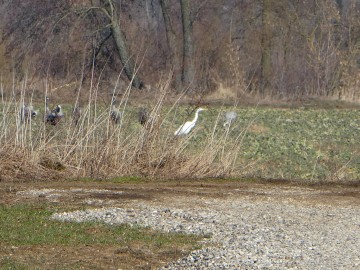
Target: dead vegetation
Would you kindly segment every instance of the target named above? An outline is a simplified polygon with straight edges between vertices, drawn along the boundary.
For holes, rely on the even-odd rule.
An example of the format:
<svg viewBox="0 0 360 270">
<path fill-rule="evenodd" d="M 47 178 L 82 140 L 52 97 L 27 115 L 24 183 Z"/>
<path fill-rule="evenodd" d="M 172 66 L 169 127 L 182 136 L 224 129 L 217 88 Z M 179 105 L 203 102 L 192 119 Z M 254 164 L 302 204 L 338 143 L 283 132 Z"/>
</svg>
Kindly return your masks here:
<svg viewBox="0 0 360 270">
<path fill-rule="evenodd" d="M 209 177 L 230 176 L 233 171 L 240 140 L 228 140 L 226 132 L 219 138 L 215 138 L 213 132 L 201 139 L 203 146 L 192 151 L 190 145 L 199 140 L 196 133 L 192 133 L 188 136 L 173 136 L 174 121 L 178 123 L 186 120 L 183 113 L 179 114 L 179 105 L 177 100 L 169 108 L 169 103 L 165 104 L 170 87 L 169 81 L 164 83 L 154 102 L 148 108 L 146 123 L 138 123 L 137 114 L 128 102 L 131 89 L 130 85 L 122 96 L 113 91 L 112 100 L 117 100 L 120 117 L 117 122 L 112 121 L 112 105 L 105 106 L 98 97 L 97 88 L 91 89 L 88 102 L 82 102 L 81 115 L 76 115 L 76 126 L 71 115 L 66 115 L 56 126 L 50 125 L 43 120 L 44 108 L 38 117 L 33 119 L 27 123 L 21 123 L 18 109 L 28 96 L 24 88 L 20 97 L 14 96 L 8 99 L 3 98 L 0 129 L 1 175 L 1 180 L 40 180 L 59 177 L 74 178 L 84 177 L 99 178 L 108 178 L 118 176 L 139 176 L 149 178 L 184 178 L 190 176 L 196 178 Z M 42 103 L 36 102 L 37 107 L 45 107 Z M 231 149 L 235 151 L 225 153 L 224 149 Z M 189 110 L 188 115 L 193 114 L 193 110 Z"/>
</svg>

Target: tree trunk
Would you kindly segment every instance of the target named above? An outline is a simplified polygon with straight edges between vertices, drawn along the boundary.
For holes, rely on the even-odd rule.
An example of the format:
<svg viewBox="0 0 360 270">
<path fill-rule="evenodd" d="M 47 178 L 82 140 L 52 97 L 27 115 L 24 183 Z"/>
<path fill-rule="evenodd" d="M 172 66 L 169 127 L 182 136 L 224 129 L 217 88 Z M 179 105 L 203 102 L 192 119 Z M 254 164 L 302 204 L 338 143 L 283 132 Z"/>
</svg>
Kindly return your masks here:
<svg viewBox="0 0 360 270">
<path fill-rule="evenodd" d="M 269 87 L 271 78 L 272 68 L 272 63 L 271 59 L 272 51 L 272 44 L 271 39 L 272 37 L 270 20 L 270 16 L 272 4 L 272 0 L 263 0 L 262 11 L 262 22 L 261 51 L 261 64 L 260 69 L 261 67 L 260 80 L 260 96 L 264 96 L 267 88 Z"/>
<path fill-rule="evenodd" d="M 129 53 L 129 51 L 126 44 L 126 40 L 120 26 L 118 16 L 112 0 L 108 0 L 108 2 L 105 6 L 111 21 L 111 28 L 112 34 L 114 38 L 117 50 L 119 54 L 120 59 L 124 67 L 125 73 L 131 82 L 134 87 L 140 89 L 143 87 L 143 83 L 140 79 L 136 72 L 134 63 L 132 58 Z"/>
<path fill-rule="evenodd" d="M 182 25 L 183 29 L 183 54 L 182 77 L 182 81 L 184 85 L 188 85 L 193 82 L 195 70 L 193 59 L 193 49 L 192 28 L 192 24 L 190 16 L 190 0 L 181 0 L 180 4 L 181 4 Z"/>
<path fill-rule="evenodd" d="M 336 3 L 338 8 L 340 12 L 341 13 L 343 9 L 343 0 L 336 0 Z"/>
<path fill-rule="evenodd" d="M 162 11 L 163 16 L 166 35 L 167 43 L 170 53 L 170 59 L 171 65 L 173 72 L 174 76 L 173 74 L 176 89 L 180 89 L 181 85 L 181 64 L 178 45 L 177 44 L 177 40 L 175 32 L 172 26 L 172 25 L 170 17 L 170 8 L 168 2 L 170 1 L 166 0 L 160 0 L 160 3 Z"/>
</svg>

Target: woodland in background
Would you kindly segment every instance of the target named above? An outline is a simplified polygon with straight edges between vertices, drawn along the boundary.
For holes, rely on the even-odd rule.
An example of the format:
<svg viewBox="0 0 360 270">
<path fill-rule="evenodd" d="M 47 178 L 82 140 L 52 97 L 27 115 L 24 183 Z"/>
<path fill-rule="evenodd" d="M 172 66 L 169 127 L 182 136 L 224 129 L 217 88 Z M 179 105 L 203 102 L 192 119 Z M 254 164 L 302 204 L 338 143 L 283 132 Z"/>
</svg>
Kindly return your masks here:
<svg viewBox="0 0 360 270">
<path fill-rule="evenodd" d="M 0 4 L 0 29 L 1 33 L 0 60 L 2 83 L 11 82 L 13 78 L 17 81 L 26 81 L 30 88 L 41 83 L 45 79 L 56 85 L 72 85 L 75 92 L 81 84 L 88 82 L 99 83 L 106 89 L 116 84 L 119 73 L 124 86 L 130 84 L 142 91 L 157 91 L 156 85 L 171 74 L 173 93 L 209 93 L 222 88 L 239 97 L 245 94 L 250 96 L 293 99 L 311 96 L 329 97 L 352 101 L 360 101 L 360 0 L 354 0 L 144 0 L 30 0 L 3 0 Z"/>
</svg>

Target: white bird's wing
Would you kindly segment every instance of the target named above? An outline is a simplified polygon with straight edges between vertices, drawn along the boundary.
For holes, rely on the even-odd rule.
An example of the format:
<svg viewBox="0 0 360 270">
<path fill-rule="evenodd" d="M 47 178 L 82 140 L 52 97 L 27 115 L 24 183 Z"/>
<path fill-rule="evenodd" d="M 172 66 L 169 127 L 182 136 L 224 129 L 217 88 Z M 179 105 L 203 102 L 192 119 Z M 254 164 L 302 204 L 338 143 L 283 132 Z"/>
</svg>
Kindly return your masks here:
<svg viewBox="0 0 360 270">
<path fill-rule="evenodd" d="M 183 125 L 179 127 L 179 129 L 175 131 L 174 135 L 181 135 L 188 134 L 195 125 L 196 124 L 190 121 L 183 124 Z"/>
<path fill-rule="evenodd" d="M 183 126 L 184 127 L 186 123 L 182 125 L 174 132 L 174 135 L 183 135 L 184 134 L 183 130 Z"/>
<path fill-rule="evenodd" d="M 174 133 L 175 136 L 180 135 L 180 131 L 182 127 L 181 125 Z"/>
</svg>

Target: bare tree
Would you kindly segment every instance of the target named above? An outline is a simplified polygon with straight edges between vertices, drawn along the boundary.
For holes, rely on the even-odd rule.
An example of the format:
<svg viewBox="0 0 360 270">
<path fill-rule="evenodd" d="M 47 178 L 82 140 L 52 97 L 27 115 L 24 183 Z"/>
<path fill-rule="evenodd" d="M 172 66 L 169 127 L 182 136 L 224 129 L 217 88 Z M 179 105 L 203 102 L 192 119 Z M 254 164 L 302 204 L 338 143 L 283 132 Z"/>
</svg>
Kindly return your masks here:
<svg viewBox="0 0 360 270">
<path fill-rule="evenodd" d="M 125 72 L 128 78 L 132 83 L 133 86 L 139 89 L 143 87 L 143 83 L 140 79 L 136 71 L 133 59 L 130 54 L 126 42 L 125 37 L 120 26 L 119 20 L 116 8 L 115 8 L 113 0 L 101 0 L 102 4 L 105 6 L 105 10 L 101 9 L 105 12 L 110 21 L 110 25 L 112 33 L 116 46 L 119 56 L 124 67 Z"/>
<path fill-rule="evenodd" d="M 94 70 L 102 74 L 100 80 L 124 70 L 124 77 L 128 78 L 135 87 L 141 88 L 143 77 L 147 82 L 156 84 L 170 69 L 174 72 L 175 89 L 191 85 L 197 89 L 206 90 L 224 86 L 235 92 L 239 91 L 269 96 L 291 98 L 312 95 L 322 96 L 328 95 L 354 99 L 359 98 L 359 38 L 360 34 L 359 19 L 360 5 L 358 0 L 304 0 L 300 1 L 272 0 L 203 0 L 199 1 L 181 0 L 61 0 L 57 1 L 49 0 L 2 0 L 0 4 L 1 17 L 0 24 L 3 44 L 7 45 L 7 52 L 16 71 L 24 69 L 24 63 L 32 63 L 36 68 L 38 78 L 49 76 L 62 80 L 73 81 L 80 77 L 84 62 L 88 71 Z M 140 70 L 137 60 L 139 54 L 143 56 Z"/>
<path fill-rule="evenodd" d="M 193 56 L 193 48 L 192 25 L 192 20 L 190 14 L 190 0 L 181 0 L 181 13 L 182 17 L 183 37 L 183 53 L 182 76 L 182 82 L 186 85 L 192 83 L 195 77 L 195 68 Z"/>
<path fill-rule="evenodd" d="M 170 57 L 171 67 L 174 74 L 175 84 L 175 89 L 179 89 L 181 85 L 181 62 L 180 55 L 181 57 L 179 46 L 177 39 L 176 34 L 171 18 L 171 13 L 170 9 L 171 5 L 170 6 L 169 0 L 160 0 L 160 3 L 162 11 L 164 22 L 166 36 L 167 44 L 168 48 L 170 52 Z"/>
<path fill-rule="evenodd" d="M 115 0 L 85 1 L 77 1 L 63 0 L 54 2 L 50 0 L 35 0 L 31 1 L 7 0 L 6 4 L 9 11 L 5 19 L 4 33 L 3 38 L 6 42 L 8 51 L 15 55 L 18 63 L 24 62 L 27 57 L 37 57 L 38 69 L 50 75 L 55 76 L 63 69 L 64 77 L 70 73 L 76 73 L 75 68 L 79 70 L 85 50 L 85 56 L 88 62 L 87 66 L 97 65 L 102 55 L 103 59 L 101 66 L 114 61 L 108 61 L 118 54 L 126 75 L 134 87 L 140 88 L 144 85 L 137 72 L 134 62 L 134 57 L 130 52 L 120 23 L 118 9 Z M 114 48 L 117 53 L 113 54 Z M 108 41 L 113 41 L 111 45 Z"/>
<path fill-rule="evenodd" d="M 271 15 L 270 15 L 273 2 L 272 0 L 262 0 L 262 9 L 261 16 L 262 22 L 261 45 L 261 61 L 260 70 L 261 68 L 260 77 L 260 96 L 264 96 L 266 88 L 269 87 L 272 69 L 272 62 L 271 58 L 272 54 L 272 43 L 271 38 L 272 40 L 271 19 Z"/>
</svg>

